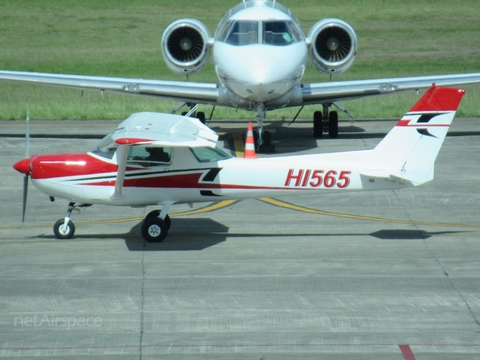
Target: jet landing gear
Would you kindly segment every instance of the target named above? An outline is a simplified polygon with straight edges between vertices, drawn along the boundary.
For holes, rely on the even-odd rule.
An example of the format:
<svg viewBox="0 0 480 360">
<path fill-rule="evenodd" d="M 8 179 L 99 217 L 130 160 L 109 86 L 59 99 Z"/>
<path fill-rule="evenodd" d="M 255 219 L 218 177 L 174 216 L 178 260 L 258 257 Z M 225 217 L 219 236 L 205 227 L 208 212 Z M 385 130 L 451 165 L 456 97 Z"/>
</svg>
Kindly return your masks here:
<svg viewBox="0 0 480 360">
<path fill-rule="evenodd" d="M 141 232 L 144 239 L 149 242 L 160 242 L 164 240 L 168 234 L 168 231 L 171 225 L 171 220 L 167 213 L 163 220 L 160 216 L 161 212 L 158 210 L 154 210 L 147 215 L 142 225 Z"/>
<path fill-rule="evenodd" d="M 329 107 L 333 104 L 323 104 L 323 113 L 319 111 L 314 112 L 313 123 L 313 132 L 315 138 L 321 138 L 324 132 L 328 132 L 330 138 L 338 138 L 338 111 L 329 111 Z"/>
</svg>

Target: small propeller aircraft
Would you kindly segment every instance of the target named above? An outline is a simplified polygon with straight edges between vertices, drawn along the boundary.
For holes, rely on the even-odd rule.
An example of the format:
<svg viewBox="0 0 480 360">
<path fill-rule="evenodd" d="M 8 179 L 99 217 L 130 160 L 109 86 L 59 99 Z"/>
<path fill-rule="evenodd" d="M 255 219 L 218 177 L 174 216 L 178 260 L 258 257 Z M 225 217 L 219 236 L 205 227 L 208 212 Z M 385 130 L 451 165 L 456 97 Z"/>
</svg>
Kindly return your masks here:
<svg viewBox="0 0 480 360">
<path fill-rule="evenodd" d="M 57 197 L 67 199 L 69 203 L 66 216 L 55 223 L 54 230 L 56 237 L 64 239 L 74 236 L 75 227 L 71 219 L 72 210 L 95 204 L 138 207 L 162 206 L 147 215 L 142 226 L 142 235 L 148 242 L 161 242 L 167 235 L 171 223 L 168 213 L 172 205 L 180 203 L 208 202 L 222 200 L 324 193 L 328 191 L 353 191 L 397 189 L 420 185 L 433 179 L 434 163 L 465 90 L 454 88 L 443 88 L 433 85 L 373 150 L 307 155 L 257 158 L 253 145 L 253 137 L 250 123 L 247 138 L 245 158 L 235 158 L 217 146 L 218 135 L 195 118 L 171 114 L 142 112 L 133 114 L 119 125 L 116 130 L 101 140 L 96 147 L 87 153 L 73 154 L 34 155 L 18 162 L 12 166 L 25 176 L 24 195 L 24 209 L 29 176 L 36 188 L 53 198 Z"/>
<path fill-rule="evenodd" d="M 0 71 L 0 79 L 39 84 L 64 86 L 81 89 L 86 89 L 170 99 L 181 102 L 173 112 L 177 111 L 184 105 L 204 104 L 245 109 L 255 112 L 260 135 L 258 142 L 268 146 L 269 136 L 262 136 L 263 123 L 268 110 L 290 107 L 302 107 L 312 105 L 322 105 L 322 111 L 315 111 L 313 115 L 313 133 L 318 139 L 325 131 L 333 138 L 338 137 L 338 112 L 328 110 L 333 105 L 348 113 L 339 101 L 424 89 L 428 89 L 432 83 L 446 87 L 480 83 L 480 73 L 443 75 L 312 83 L 302 83 L 309 56 L 318 72 L 331 76 L 347 71 L 354 63 L 357 53 L 357 37 L 353 27 L 341 19 L 327 18 L 315 22 L 306 37 L 299 21 L 289 9 L 274 0 L 245 0 L 225 13 L 212 38 L 206 25 L 195 19 L 179 19 L 170 24 L 164 31 L 161 44 L 164 59 L 168 67 L 175 73 L 188 75 L 201 71 L 207 64 L 211 50 L 218 83 L 205 83 L 186 81 L 172 81 L 78 75 L 53 74 L 15 71 Z M 202 111 L 195 115 L 204 122 L 206 116 Z"/>
</svg>

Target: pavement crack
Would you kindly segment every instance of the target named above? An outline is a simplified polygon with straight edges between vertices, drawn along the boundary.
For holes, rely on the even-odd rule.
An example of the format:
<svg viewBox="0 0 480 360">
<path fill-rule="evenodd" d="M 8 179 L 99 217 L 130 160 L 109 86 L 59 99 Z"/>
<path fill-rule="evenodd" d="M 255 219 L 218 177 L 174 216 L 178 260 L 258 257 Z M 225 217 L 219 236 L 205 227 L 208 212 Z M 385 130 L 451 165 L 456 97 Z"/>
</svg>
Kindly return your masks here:
<svg viewBox="0 0 480 360">
<path fill-rule="evenodd" d="M 476 325 L 480 327 L 480 321 L 476 315 L 468 301 L 457 286 L 454 280 L 450 276 L 450 275 L 443 264 L 429 245 L 427 241 L 429 237 L 419 228 L 419 224 L 415 223 L 406 206 L 403 204 L 403 209 L 420 235 L 424 244 L 424 245 L 435 261 L 440 267 L 444 275 L 448 280 L 465 305 L 468 311 L 476 324 Z M 394 194 L 398 196 L 398 193 L 394 190 Z"/>
<path fill-rule="evenodd" d="M 144 239 L 143 244 L 143 248 L 141 262 L 142 277 L 141 288 L 140 314 L 140 328 L 139 349 L 139 360 L 142 360 L 142 347 L 143 343 L 144 323 L 144 309 L 145 295 L 144 291 L 145 279 L 145 262 L 144 264 L 145 252 L 146 242 Z"/>
</svg>

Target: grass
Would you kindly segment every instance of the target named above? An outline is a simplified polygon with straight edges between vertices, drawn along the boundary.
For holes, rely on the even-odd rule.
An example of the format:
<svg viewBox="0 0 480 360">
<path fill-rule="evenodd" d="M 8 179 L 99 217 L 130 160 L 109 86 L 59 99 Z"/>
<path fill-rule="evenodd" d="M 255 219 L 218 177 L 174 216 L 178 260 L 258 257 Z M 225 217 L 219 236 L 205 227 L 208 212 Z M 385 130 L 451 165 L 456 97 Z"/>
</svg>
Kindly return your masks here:
<svg viewBox="0 0 480 360">
<path fill-rule="evenodd" d="M 160 49 L 160 40 L 164 29 L 174 20 L 187 17 L 196 18 L 205 23 L 212 34 L 224 13 L 240 1 L 222 0 L 205 0 L 200 3 L 189 0 L 139 0 L 135 1 L 119 0 L 104 1 L 92 0 L 23 0 L 2 2 L 0 16 L 0 69 L 158 79 L 184 80 L 184 76 L 172 74 L 163 61 Z M 382 0 L 340 0 L 319 2 L 315 0 L 296 1 L 286 0 L 280 2 L 290 8 L 300 20 L 306 34 L 315 22 L 326 17 L 338 17 L 350 23 L 356 31 L 359 41 L 357 60 L 348 72 L 336 76 L 335 80 L 364 79 L 387 77 L 475 72 L 480 71 L 480 11 L 475 0 L 450 1 L 412 0 L 397 2 Z M 23 119 L 27 110 L 37 119 L 122 119 L 137 111 L 170 111 L 176 103 L 150 98 L 93 92 L 60 88 L 20 84 L 0 81 L 0 120 Z M 400 117 L 419 97 L 412 93 L 408 94 L 357 100 L 343 103 L 359 118 Z M 458 116 L 467 117 L 480 117 L 480 110 L 476 105 L 480 97 L 480 85 L 468 88 Z M 237 118 L 254 119 L 254 114 L 246 111 L 218 108 L 215 112 L 215 118 Z M 218 82 L 210 63 L 202 72 L 190 76 L 191 81 Z M 305 74 L 304 83 L 328 81 L 328 77 L 309 66 Z M 298 109 L 287 109 L 268 112 L 268 118 L 292 118 Z M 313 108 L 306 108 L 301 114 L 300 118 L 310 118 Z M 202 110 L 209 114 L 212 108 L 203 105 Z"/>
</svg>

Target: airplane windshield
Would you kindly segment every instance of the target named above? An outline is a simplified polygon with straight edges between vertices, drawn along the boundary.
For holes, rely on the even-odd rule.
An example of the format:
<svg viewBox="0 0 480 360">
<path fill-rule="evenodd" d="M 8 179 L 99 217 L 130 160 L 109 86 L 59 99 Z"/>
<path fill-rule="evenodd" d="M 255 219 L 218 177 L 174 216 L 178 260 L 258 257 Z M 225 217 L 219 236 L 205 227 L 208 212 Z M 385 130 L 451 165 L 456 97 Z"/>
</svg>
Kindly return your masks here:
<svg viewBox="0 0 480 360">
<path fill-rule="evenodd" d="M 91 152 L 97 155 L 101 156 L 105 158 L 112 159 L 115 152 L 117 148 L 117 144 L 113 141 L 112 136 L 113 133 L 106 136 L 97 144 L 95 148 L 91 150 Z"/>
<path fill-rule="evenodd" d="M 263 24 L 263 43 L 271 45 L 286 45 L 298 41 L 301 37 L 299 32 L 295 25 L 291 22 L 283 21 L 264 21 Z"/>
<path fill-rule="evenodd" d="M 300 31 L 293 21 L 278 20 L 260 21 L 231 20 L 231 21 L 226 22 L 222 30 L 219 35 L 218 40 L 223 41 L 229 44 L 242 46 L 256 44 L 260 43 L 269 45 L 282 46 L 296 42 L 302 39 L 302 36 Z"/>
<path fill-rule="evenodd" d="M 232 45 L 249 45 L 258 43 L 258 21 L 229 21 L 225 26 L 221 34 L 220 35 L 219 40 L 224 41 Z"/>
</svg>

